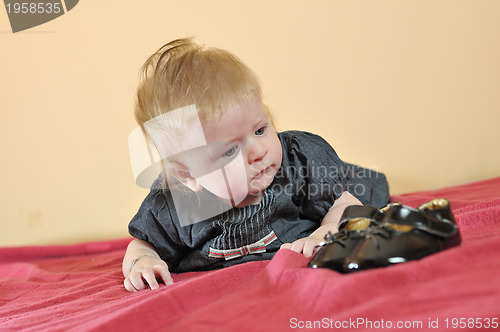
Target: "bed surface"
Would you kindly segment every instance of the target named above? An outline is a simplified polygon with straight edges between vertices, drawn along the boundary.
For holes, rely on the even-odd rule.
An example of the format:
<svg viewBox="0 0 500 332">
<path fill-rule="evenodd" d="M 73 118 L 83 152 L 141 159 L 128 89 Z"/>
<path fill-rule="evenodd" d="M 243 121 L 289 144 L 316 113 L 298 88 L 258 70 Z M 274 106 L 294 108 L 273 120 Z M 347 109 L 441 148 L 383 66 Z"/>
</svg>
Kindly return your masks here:
<svg viewBox="0 0 500 332">
<path fill-rule="evenodd" d="M 288 250 L 280 250 L 271 261 L 252 262 L 215 271 L 174 274 L 174 285 L 155 291 L 147 290 L 132 294 L 124 290 L 121 261 L 129 239 L 64 246 L 0 248 L 0 331 L 26 330 L 39 331 L 88 331 L 148 331 L 152 330 L 169 331 L 277 331 L 311 327 L 322 328 L 351 328 L 371 330 L 386 327 L 396 328 L 400 324 L 409 329 L 440 330 L 485 326 L 489 320 L 492 329 L 500 316 L 500 177 L 464 185 L 393 196 L 391 200 L 415 207 L 437 197 L 449 199 L 462 236 L 462 245 L 419 260 L 393 266 L 345 275 L 331 270 L 306 268 L 307 258 Z"/>
</svg>

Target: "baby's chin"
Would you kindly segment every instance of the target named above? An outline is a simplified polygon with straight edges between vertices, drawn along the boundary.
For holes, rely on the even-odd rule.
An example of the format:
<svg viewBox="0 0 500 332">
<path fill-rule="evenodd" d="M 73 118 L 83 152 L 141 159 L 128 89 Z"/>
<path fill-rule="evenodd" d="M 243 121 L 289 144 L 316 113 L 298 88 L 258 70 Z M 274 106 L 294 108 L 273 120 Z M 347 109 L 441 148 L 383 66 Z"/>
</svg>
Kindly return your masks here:
<svg viewBox="0 0 500 332">
<path fill-rule="evenodd" d="M 263 195 L 262 192 L 260 192 L 256 194 L 250 194 L 245 197 L 240 203 L 236 204 L 235 203 L 235 207 L 241 208 L 242 207 L 250 205 L 254 205 L 260 203 L 261 200 Z"/>
<path fill-rule="evenodd" d="M 238 197 L 239 196 L 232 196 L 233 200 L 228 204 L 234 204 L 235 207 L 243 207 L 249 205 L 259 204 L 263 196 L 263 192 L 267 189 L 267 186 L 266 186 L 262 188 L 253 188 L 249 187 L 247 192 L 243 195 Z"/>
<path fill-rule="evenodd" d="M 275 172 L 270 174 L 265 174 L 261 175 L 258 179 L 252 179 L 248 185 L 248 191 L 240 192 L 239 193 L 233 192 L 231 197 L 227 196 L 220 196 L 213 192 L 212 193 L 217 196 L 219 200 L 228 205 L 231 205 L 237 207 L 243 207 L 249 205 L 258 204 L 261 200 L 263 193 L 272 183 L 274 179 Z"/>
<path fill-rule="evenodd" d="M 258 192 L 251 193 L 245 192 L 247 193 L 240 195 L 242 196 L 221 196 L 216 194 L 212 192 L 217 198 L 218 200 L 227 205 L 233 207 L 243 207 L 249 205 L 257 204 L 260 202 L 262 195 L 262 191 L 258 191 Z"/>
</svg>

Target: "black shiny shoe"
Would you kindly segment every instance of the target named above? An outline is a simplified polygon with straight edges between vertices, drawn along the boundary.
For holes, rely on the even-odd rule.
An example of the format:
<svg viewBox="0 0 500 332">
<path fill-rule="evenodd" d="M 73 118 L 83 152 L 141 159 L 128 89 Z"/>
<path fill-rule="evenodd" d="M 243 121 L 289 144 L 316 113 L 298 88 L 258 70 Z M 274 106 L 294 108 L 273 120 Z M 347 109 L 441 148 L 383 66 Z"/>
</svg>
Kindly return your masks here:
<svg viewBox="0 0 500 332">
<path fill-rule="evenodd" d="M 458 245 L 461 241 L 459 232 L 448 201 L 444 199 L 436 199 L 422 205 L 416 209 L 396 204 L 381 210 L 382 218 L 379 214 L 371 224 L 362 230 L 350 231 L 344 229 L 349 226 L 349 221 L 341 232 L 349 233 L 341 237 L 334 235 L 335 241 L 320 248 L 309 264 L 310 267 L 326 267 L 343 273 L 352 272 L 391 265 L 419 259 L 445 249 Z M 348 247 L 343 241 L 349 241 Z M 346 246 L 340 249 L 342 245 Z"/>
<path fill-rule="evenodd" d="M 345 209 L 339 223 L 339 232 L 335 234 L 328 232 L 325 236 L 325 241 L 319 244 L 319 249 L 307 266 L 315 268 L 327 268 L 339 271 L 343 269 L 343 266 L 346 259 L 356 247 L 360 241 L 364 240 L 366 231 L 365 230 L 378 225 L 382 222 L 385 211 L 392 206 L 401 204 L 399 203 L 392 203 L 379 210 L 375 207 L 367 206 L 350 206 Z"/>
<path fill-rule="evenodd" d="M 329 231 L 325 236 L 325 241 L 319 244 L 320 249 L 315 254 L 308 264 L 309 267 L 318 268 L 327 268 L 338 271 L 342 269 L 344 261 L 356 246 L 361 239 L 360 237 L 355 236 L 356 232 L 352 232 L 346 230 L 342 230 L 335 234 L 331 234 Z"/>
</svg>

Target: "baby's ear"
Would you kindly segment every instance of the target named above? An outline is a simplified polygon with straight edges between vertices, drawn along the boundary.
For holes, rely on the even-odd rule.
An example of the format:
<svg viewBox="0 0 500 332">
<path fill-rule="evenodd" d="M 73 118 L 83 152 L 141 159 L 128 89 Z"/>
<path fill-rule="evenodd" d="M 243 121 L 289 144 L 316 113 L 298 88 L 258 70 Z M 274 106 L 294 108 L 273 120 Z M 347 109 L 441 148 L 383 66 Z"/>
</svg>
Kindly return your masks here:
<svg viewBox="0 0 500 332">
<path fill-rule="evenodd" d="M 201 191 L 202 187 L 198 182 L 191 174 L 187 166 L 178 162 L 174 161 L 169 163 L 167 167 L 170 173 L 181 183 L 193 191 L 196 192 Z"/>
</svg>

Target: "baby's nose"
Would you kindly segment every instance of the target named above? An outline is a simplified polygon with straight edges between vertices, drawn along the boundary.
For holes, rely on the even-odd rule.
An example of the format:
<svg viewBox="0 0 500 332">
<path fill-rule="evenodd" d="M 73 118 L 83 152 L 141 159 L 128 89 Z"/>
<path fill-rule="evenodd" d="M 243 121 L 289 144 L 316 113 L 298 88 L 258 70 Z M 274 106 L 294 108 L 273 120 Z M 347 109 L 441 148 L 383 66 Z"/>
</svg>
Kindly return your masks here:
<svg viewBox="0 0 500 332">
<path fill-rule="evenodd" d="M 248 150 L 247 159 L 250 164 L 257 162 L 263 159 L 267 153 L 267 146 L 262 142 L 258 140 L 255 139 L 251 141 L 253 142 L 249 142 Z"/>
</svg>

